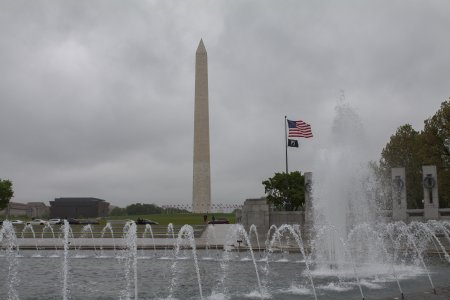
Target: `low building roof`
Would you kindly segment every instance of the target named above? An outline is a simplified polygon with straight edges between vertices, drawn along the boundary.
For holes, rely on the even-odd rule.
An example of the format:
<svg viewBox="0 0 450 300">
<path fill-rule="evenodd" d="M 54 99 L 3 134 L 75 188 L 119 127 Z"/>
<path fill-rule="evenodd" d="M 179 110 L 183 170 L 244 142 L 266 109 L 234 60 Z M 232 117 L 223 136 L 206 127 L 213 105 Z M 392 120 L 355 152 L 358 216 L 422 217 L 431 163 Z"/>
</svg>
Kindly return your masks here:
<svg viewBox="0 0 450 300">
<path fill-rule="evenodd" d="M 60 198 L 55 198 L 55 201 L 59 202 L 62 201 L 69 201 L 74 202 L 81 201 L 88 202 L 86 201 L 93 202 L 106 202 L 104 201 L 106 200 L 97 198 L 91 197 L 58 197 Z"/>
<path fill-rule="evenodd" d="M 28 206 L 37 207 L 49 207 L 43 202 L 28 202 L 27 204 Z"/>
<path fill-rule="evenodd" d="M 8 207 L 10 209 L 27 209 L 30 207 L 27 204 L 23 203 L 13 202 L 9 202 Z"/>
</svg>

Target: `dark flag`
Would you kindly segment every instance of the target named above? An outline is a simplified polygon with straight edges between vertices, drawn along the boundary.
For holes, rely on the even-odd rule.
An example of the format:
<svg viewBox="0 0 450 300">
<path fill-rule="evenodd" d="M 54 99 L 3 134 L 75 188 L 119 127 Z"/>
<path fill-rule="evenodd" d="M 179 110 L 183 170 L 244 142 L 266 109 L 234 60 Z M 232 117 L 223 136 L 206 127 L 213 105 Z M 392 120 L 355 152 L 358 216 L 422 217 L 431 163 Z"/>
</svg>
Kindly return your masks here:
<svg viewBox="0 0 450 300">
<path fill-rule="evenodd" d="M 296 147 L 298 148 L 299 146 L 298 141 L 293 139 L 288 139 L 288 146 L 291 147 Z"/>
</svg>

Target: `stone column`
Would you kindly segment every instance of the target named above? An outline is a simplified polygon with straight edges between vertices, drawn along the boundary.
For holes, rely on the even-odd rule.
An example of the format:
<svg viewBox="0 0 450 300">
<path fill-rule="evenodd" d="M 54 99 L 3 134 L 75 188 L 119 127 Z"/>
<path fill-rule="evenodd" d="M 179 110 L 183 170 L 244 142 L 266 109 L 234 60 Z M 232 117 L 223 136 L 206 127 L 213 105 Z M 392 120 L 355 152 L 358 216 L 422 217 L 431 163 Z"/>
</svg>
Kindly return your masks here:
<svg viewBox="0 0 450 300">
<path fill-rule="evenodd" d="M 423 179 L 424 201 L 424 218 L 428 220 L 432 219 L 433 220 L 437 220 L 439 217 L 439 207 L 438 188 L 437 173 L 436 166 L 432 165 L 433 166 L 422 166 Z"/>
<path fill-rule="evenodd" d="M 257 199 L 246 199 L 243 206 L 242 211 L 242 224 L 248 232 L 251 225 L 255 225 L 258 233 L 260 243 L 263 243 L 266 238 L 270 225 L 270 208 L 265 197 Z"/>
<path fill-rule="evenodd" d="M 392 193 L 393 203 L 392 207 L 393 211 L 393 217 L 392 215 L 394 221 L 407 221 L 407 210 L 406 185 L 405 168 L 391 168 L 392 188 Z"/>
<path fill-rule="evenodd" d="M 202 40 L 201 40 L 197 49 L 196 54 L 195 81 L 195 100 L 194 123 L 194 147 L 193 170 L 193 191 L 192 210 L 196 213 L 201 213 L 210 211 L 211 203 L 210 165 L 209 123 L 208 90 L 208 80 L 207 53 Z"/>
</svg>

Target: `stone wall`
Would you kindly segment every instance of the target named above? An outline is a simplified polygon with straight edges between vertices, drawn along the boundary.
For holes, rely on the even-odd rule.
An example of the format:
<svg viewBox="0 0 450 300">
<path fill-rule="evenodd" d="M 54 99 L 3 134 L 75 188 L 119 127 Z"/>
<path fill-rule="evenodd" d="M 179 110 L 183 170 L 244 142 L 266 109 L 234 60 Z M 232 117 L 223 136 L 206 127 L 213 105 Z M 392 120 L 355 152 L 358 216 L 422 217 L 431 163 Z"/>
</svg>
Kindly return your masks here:
<svg viewBox="0 0 450 300">
<path fill-rule="evenodd" d="M 305 223 L 305 215 L 303 211 L 275 211 L 267 202 L 266 197 L 245 200 L 242 210 L 238 213 L 237 218 L 238 222 L 242 224 L 248 232 L 251 225 L 255 225 L 257 229 L 260 241 L 266 238 L 266 235 L 272 225 L 274 225 L 278 227 L 284 224 L 298 224 L 302 229 Z"/>
<path fill-rule="evenodd" d="M 253 224 L 257 227 L 258 235 L 265 234 L 268 230 L 270 226 L 269 210 L 269 206 L 267 203 L 265 198 L 249 199 L 245 200 L 242 210 L 240 218 L 240 222 L 245 228 L 248 232 L 250 226 Z"/>
<path fill-rule="evenodd" d="M 269 224 L 271 225 L 275 225 L 278 227 L 284 224 L 288 224 L 292 225 L 295 224 L 299 224 L 302 228 L 304 224 L 304 212 L 302 211 L 269 211 Z"/>
</svg>

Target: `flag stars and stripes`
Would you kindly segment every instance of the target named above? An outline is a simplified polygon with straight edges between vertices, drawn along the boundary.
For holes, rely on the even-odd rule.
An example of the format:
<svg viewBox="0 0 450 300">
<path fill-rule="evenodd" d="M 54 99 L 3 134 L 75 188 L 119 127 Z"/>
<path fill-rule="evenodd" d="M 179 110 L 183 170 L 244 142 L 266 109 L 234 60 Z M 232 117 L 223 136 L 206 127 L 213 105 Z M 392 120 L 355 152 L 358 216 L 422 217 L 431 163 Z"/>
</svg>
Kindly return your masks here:
<svg viewBox="0 0 450 300">
<path fill-rule="evenodd" d="M 309 138 L 313 137 L 311 126 L 307 123 L 301 120 L 297 121 L 287 120 L 288 124 L 289 132 L 289 137 L 296 138 L 300 137 L 305 138 Z"/>
</svg>

